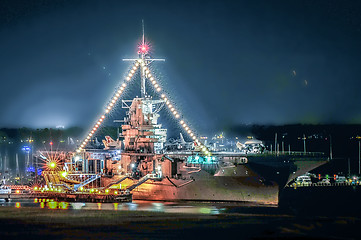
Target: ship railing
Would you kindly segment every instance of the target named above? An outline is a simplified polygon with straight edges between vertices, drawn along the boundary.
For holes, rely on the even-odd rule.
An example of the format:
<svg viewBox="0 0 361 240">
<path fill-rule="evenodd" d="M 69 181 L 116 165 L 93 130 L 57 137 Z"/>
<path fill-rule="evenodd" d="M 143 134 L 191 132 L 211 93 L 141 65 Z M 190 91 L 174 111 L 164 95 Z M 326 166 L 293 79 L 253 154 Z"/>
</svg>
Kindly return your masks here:
<svg viewBox="0 0 361 240">
<path fill-rule="evenodd" d="M 89 178 L 83 182 L 79 184 L 75 184 L 74 186 L 74 190 L 77 191 L 79 188 L 84 186 L 96 180 L 101 177 L 101 174 L 98 174 L 94 176 Z"/>
<path fill-rule="evenodd" d="M 110 188 L 112 186 L 118 184 L 122 182 L 126 179 L 130 177 L 128 176 L 124 176 L 124 177 L 120 179 L 117 181 L 109 183 L 108 185 L 103 188 L 105 189 Z"/>
<path fill-rule="evenodd" d="M 98 174 L 84 173 L 69 173 L 66 177 L 66 179 L 74 181 L 83 182 L 87 180 L 96 176 Z"/>
<path fill-rule="evenodd" d="M 229 152 L 219 151 L 221 152 L 214 151 L 216 152 L 212 152 L 212 155 L 216 157 L 240 157 L 255 156 L 274 155 L 278 156 L 282 155 L 289 156 L 289 155 L 294 156 L 309 156 L 314 157 L 325 156 L 325 153 L 321 152 L 314 152 L 292 151 L 284 151 L 274 152 L 267 151 L 263 152 L 253 153 L 248 152 L 248 153 L 236 151 L 237 152 Z M 165 155 L 171 158 L 178 158 L 182 157 L 186 158 L 190 156 L 203 156 L 197 151 L 184 151 L 172 152 L 168 151 L 170 152 L 164 152 Z"/>
<path fill-rule="evenodd" d="M 131 191 L 135 188 L 144 183 L 149 179 L 159 179 L 159 175 L 157 174 L 148 174 L 139 179 L 139 181 L 132 185 L 127 188 L 126 190 Z"/>
<path fill-rule="evenodd" d="M 187 173 L 192 173 L 201 171 L 201 167 L 199 166 L 183 166 L 183 169 L 184 167 L 187 171 Z"/>
<path fill-rule="evenodd" d="M 290 152 L 286 151 L 284 152 L 273 152 L 255 153 L 254 153 L 243 154 L 237 153 L 246 157 L 249 156 L 287 156 L 292 156 L 309 157 L 324 157 L 326 156 L 325 153 L 321 152 Z"/>
<path fill-rule="evenodd" d="M 350 182 L 338 182 L 332 183 L 322 182 L 318 182 L 316 183 L 300 183 L 298 184 L 294 183 L 286 185 L 288 187 L 295 187 L 293 188 L 302 187 L 324 187 L 331 186 L 329 187 L 342 186 L 350 186 L 361 185 L 361 182 L 356 183 Z"/>
<path fill-rule="evenodd" d="M 288 152 L 290 151 L 286 151 L 282 152 L 271 152 L 273 153 L 269 152 L 265 154 L 272 155 L 284 155 L 288 156 L 286 155 L 295 156 L 311 156 L 315 157 L 320 156 L 325 156 L 325 153 L 321 152 L 300 152 L 296 151 Z"/>
<path fill-rule="evenodd" d="M 54 184 L 54 186 L 58 186 L 67 188 L 69 190 L 73 189 L 67 184 L 63 183 L 64 184 Z"/>
<path fill-rule="evenodd" d="M 176 185 L 167 175 L 166 178 L 171 184 L 177 188 L 179 188 L 187 185 L 195 181 L 194 177 L 193 179 L 192 177 L 190 180 L 179 185 Z"/>
</svg>

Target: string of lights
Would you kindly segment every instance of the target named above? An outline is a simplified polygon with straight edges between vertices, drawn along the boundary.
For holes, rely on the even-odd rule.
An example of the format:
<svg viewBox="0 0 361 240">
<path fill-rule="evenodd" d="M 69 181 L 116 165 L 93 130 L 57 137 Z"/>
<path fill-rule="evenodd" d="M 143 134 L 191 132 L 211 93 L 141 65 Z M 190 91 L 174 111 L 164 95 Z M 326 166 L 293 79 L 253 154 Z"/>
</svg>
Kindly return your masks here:
<svg viewBox="0 0 361 240">
<path fill-rule="evenodd" d="M 153 75 L 148 67 L 142 62 L 142 66 L 146 75 L 147 79 L 149 80 L 156 91 L 161 94 L 161 98 L 164 100 L 166 105 L 170 111 L 177 120 L 179 120 L 179 124 L 183 127 L 184 131 L 188 134 L 201 150 L 203 154 L 204 154 L 210 157 L 211 153 L 205 145 L 201 143 L 201 142 L 195 133 L 191 130 L 190 125 L 186 123 L 185 119 L 182 118 L 180 113 L 176 110 L 175 106 L 171 102 L 169 98 L 166 94 L 162 89 L 156 79 Z"/>
<path fill-rule="evenodd" d="M 136 61 L 126 77 L 124 82 L 121 85 L 115 92 L 112 97 L 107 106 L 105 109 L 105 112 L 101 115 L 87 135 L 80 145 L 76 151 L 79 153 L 80 152 L 84 149 L 95 133 L 101 125 L 106 117 L 107 114 L 109 114 L 124 91 L 127 86 L 126 82 L 130 82 L 130 81 L 136 72 L 136 71 L 140 65 L 140 61 Z"/>
<path fill-rule="evenodd" d="M 129 82 L 135 74 L 137 69 L 141 66 L 146 77 L 150 81 L 156 92 L 160 93 L 161 97 L 164 101 L 169 110 L 173 115 L 179 122 L 180 126 L 182 126 L 184 130 L 189 136 L 196 144 L 201 150 L 203 154 L 204 154 L 210 157 L 211 153 L 208 149 L 199 139 L 195 133 L 186 122 L 179 112 L 171 102 L 170 99 L 162 89 L 160 85 L 155 78 L 146 64 L 141 58 L 135 61 L 133 66 L 125 79 L 126 81 L 123 83 L 121 85 L 113 95 L 107 106 L 103 115 L 101 115 L 92 128 L 79 147 L 78 146 L 77 152 L 81 152 L 86 146 L 103 122 L 107 114 L 109 114 L 115 105 L 117 101 L 121 95 L 124 91 L 127 85 L 126 82 Z"/>
</svg>

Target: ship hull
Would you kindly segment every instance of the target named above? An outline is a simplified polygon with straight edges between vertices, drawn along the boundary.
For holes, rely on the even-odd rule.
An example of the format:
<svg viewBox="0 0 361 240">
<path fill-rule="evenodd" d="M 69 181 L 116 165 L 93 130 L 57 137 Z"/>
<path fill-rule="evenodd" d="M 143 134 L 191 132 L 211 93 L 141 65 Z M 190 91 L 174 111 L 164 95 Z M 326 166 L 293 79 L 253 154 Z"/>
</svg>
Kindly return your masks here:
<svg viewBox="0 0 361 240">
<path fill-rule="evenodd" d="M 327 157 L 317 157 L 319 158 L 311 157 L 298 157 L 283 155 L 285 156 L 270 156 L 262 158 L 263 157 L 256 157 L 248 156 L 249 163 L 248 161 L 249 168 L 253 170 L 256 174 L 265 178 L 266 179 L 277 182 L 281 188 L 285 187 L 289 182 L 298 177 L 316 168 L 325 164 L 329 161 Z"/>
<path fill-rule="evenodd" d="M 259 177 L 247 176 L 249 177 L 239 176 L 213 176 L 204 171 L 200 171 L 200 172 L 192 174 L 192 178 L 187 180 L 164 178 L 161 180 L 149 180 L 132 190 L 134 200 L 170 201 L 194 201 L 217 202 L 243 202 L 266 205 L 278 205 L 279 188 L 278 184 L 274 182 L 267 182 L 267 183 L 260 181 Z M 127 186 L 122 184 L 122 188 Z"/>
<path fill-rule="evenodd" d="M 194 201 L 217 202 L 239 202 L 263 205 L 278 205 L 279 201 L 279 192 L 289 180 L 290 176 L 301 174 L 327 162 L 325 161 L 313 161 L 302 159 L 288 159 L 288 161 L 275 161 L 275 159 L 262 158 L 262 160 L 258 157 L 256 162 L 256 158 L 248 158 L 248 161 L 240 164 L 232 164 L 221 167 L 219 166 L 214 169 L 211 166 L 185 167 L 180 178 L 163 177 L 159 179 L 149 179 L 133 188 L 132 187 L 133 200 L 168 201 Z M 138 180 L 127 179 L 121 183 L 121 188 L 126 189 L 137 184 Z M 121 179 L 122 175 L 117 178 Z"/>
</svg>

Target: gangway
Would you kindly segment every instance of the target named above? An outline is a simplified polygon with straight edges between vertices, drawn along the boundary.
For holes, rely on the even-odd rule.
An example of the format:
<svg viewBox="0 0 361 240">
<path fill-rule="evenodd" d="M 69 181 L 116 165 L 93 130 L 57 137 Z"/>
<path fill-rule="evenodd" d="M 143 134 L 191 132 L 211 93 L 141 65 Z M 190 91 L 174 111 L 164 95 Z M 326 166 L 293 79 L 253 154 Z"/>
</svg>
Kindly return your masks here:
<svg viewBox="0 0 361 240">
<path fill-rule="evenodd" d="M 101 176 L 101 174 L 97 174 L 89 178 L 83 182 L 81 182 L 80 184 L 76 184 L 74 185 L 74 189 L 76 192 L 79 188 L 84 186 L 100 178 Z"/>
<path fill-rule="evenodd" d="M 49 179 L 47 174 L 43 174 L 44 179 L 47 186 L 51 186 L 49 184 L 51 183 Z"/>
<path fill-rule="evenodd" d="M 103 188 L 105 189 L 109 188 L 113 185 L 119 184 L 120 183 L 126 179 L 130 177 L 128 176 L 126 176 L 122 178 L 117 181 L 110 183 L 106 186 Z"/>
<path fill-rule="evenodd" d="M 68 190 L 72 190 L 72 189 L 68 184 L 64 183 L 62 184 L 52 184 L 55 186 L 59 186 L 67 188 Z"/>
<path fill-rule="evenodd" d="M 58 176 L 55 172 L 51 171 L 44 171 L 43 175 L 46 182 L 46 185 L 51 187 L 61 183 Z"/>
<path fill-rule="evenodd" d="M 159 176 L 156 174 L 148 174 L 146 175 L 140 179 L 139 180 L 139 181 L 134 184 L 130 186 L 125 190 L 127 190 L 131 191 L 140 185 L 144 183 L 149 179 L 159 179 Z"/>
</svg>

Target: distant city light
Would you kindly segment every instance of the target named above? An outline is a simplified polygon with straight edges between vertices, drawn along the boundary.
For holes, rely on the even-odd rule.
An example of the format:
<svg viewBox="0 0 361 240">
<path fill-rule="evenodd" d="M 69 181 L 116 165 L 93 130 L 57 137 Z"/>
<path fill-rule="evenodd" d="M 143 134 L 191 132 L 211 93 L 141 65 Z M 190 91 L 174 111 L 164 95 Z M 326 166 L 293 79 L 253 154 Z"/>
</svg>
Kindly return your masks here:
<svg viewBox="0 0 361 240">
<path fill-rule="evenodd" d="M 23 146 L 22 149 L 22 151 L 28 152 L 32 149 L 28 146 Z"/>
</svg>

